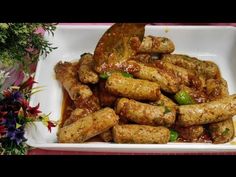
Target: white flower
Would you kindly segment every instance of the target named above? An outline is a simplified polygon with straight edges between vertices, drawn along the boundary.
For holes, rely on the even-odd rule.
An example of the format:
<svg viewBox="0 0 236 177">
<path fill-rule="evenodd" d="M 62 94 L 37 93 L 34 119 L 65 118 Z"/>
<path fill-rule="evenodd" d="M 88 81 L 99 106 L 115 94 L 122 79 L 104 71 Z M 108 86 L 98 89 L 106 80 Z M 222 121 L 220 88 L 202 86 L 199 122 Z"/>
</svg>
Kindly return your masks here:
<svg viewBox="0 0 236 177">
<path fill-rule="evenodd" d="M 5 70 L 1 70 L 0 73 L 0 88 L 1 88 L 3 84 L 7 77 L 8 78 L 9 77 L 9 73 L 4 71 Z"/>
</svg>

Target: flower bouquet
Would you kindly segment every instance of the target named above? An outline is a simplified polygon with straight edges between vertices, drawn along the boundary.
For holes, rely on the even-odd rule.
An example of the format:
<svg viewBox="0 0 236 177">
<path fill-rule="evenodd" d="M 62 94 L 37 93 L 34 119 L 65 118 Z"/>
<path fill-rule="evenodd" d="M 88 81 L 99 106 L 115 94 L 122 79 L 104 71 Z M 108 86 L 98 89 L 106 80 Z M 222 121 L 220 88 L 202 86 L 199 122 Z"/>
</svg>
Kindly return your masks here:
<svg viewBox="0 0 236 177">
<path fill-rule="evenodd" d="M 8 89 L 4 90 L 0 95 L 0 150 L 1 154 L 21 155 L 25 154 L 27 149 L 27 145 L 25 144 L 26 140 L 24 136 L 25 131 L 24 130 L 26 126 L 33 122 L 37 121 L 41 121 L 48 129 L 51 133 L 51 128 L 56 126 L 56 123 L 49 120 L 49 115 L 40 114 L 41 112 L 39 109 L 39 104 L 35 106 L 29 106 L 29 99 L 31 95 L 37 93 L 41 87 L 36 87 L 32 89 L 32 84 L 35 82 L 31 76 L 27 81 L 23 83 L 19 86 L 13 86 Z"/>
</svg>

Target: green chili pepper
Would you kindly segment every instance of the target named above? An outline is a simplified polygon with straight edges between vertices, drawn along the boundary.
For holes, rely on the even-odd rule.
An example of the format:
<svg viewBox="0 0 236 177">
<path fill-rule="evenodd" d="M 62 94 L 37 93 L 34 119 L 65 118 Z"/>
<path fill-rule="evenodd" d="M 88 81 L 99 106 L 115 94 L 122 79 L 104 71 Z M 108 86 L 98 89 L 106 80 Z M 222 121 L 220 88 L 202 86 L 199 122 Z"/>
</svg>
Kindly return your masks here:
<svg viewBox="0 0 236 177">
<path fill-rule="evenodd" d="M 185 91 L 179 91 L 175 96 L 175 100 L 179 103 L 177 104 L 183 105 L 194 104 L 195 102 L 189 94 L 190 93 L 188 93 Z"/>
<path fill-rule="evenodd" d="M 165 106 L 164 108 L 165 108 L 164 114 L 166 114 L 170 112 L 171 112 L 170 108 L 169 108 Z"/>
<path fill-rule="evenodd" d="M 228 128 L 226 128 L 222 133 L 223 136 L 227 135 L 230 129 Z"/>
<path fill-rule="evenodd" d="M 177 132 L 173 130 L 170 130 L 170 142 L 174 142 L 178 139 L 178 135 L 179 136 Z"/>
<path fill-rule="evenodd" d="M 133 78 L 133 75 L 128 73 L 123 72 L 122 75 L 125 77 L 129 78 Z"/>
<path fill-rule="evenodd" d="M 108 79 L 109 76 L 108 73 L 103 73 L 99 75 L 100 78 L 105 80 Z"/>
<path fill-rule="evenodd" d="M 160 100 L 154 104 L 157 106 L 164 106 L 164 102 L 161 100 Z"/>
</svg>

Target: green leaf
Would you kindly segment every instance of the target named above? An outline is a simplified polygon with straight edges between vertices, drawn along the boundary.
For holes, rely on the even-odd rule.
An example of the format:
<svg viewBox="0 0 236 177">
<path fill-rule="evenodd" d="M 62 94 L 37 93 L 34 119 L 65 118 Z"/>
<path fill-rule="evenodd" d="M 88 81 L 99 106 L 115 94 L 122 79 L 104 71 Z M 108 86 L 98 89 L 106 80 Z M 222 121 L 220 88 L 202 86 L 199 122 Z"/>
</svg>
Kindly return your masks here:
<svg viewBox="0 0 236 177">
<path fill-rule="evenodd" d="M 9 25 L 6 23 L 0 23 L 0 29 L 5 30 L 9 28 Z"/>
<path fill-rule="evenodd" d="M 23 125 L 16 123 L 16 129 L 17 129 Z"/>
<path fill-rule="evenodd" d="M 0 23 L 0 64 L 5 64 L 3 65 L 9 67 L 17 65 L 22 65 L 25 72 L 30 73 L 28 66 L 38 61 L 39 57 L 39 54 L 47 55 L 51 52 L 57 48 L 55 47 L 44 38 L 43 38 L 41 34 L 35 34 L 35 30 L 41 27 L 47 32 L 51 34 L 55 31 L 56 27 L 54 23 Z M 27 50 L 31 47 L 34 51 L 34 52 Z"/>
<path fill-rule="evenodd" d="M 4 155 L 25 155 L 29 147 L 25 142 L 22 142 L 18 145 L 14 142 L 8 139 L 5 139 L 7 140 L 3 142 L 2 145 L 1 149 L 2 151 L 1 153 Z"/>
</svg>

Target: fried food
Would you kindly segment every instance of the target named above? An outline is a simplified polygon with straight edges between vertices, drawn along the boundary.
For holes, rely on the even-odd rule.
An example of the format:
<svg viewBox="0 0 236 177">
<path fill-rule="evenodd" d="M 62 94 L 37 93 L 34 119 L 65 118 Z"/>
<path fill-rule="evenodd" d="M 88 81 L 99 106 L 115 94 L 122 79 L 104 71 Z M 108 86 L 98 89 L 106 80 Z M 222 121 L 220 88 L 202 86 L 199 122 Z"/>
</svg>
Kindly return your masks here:
<svg viewBox="0 0 236 177">
<path fill-rule="evenodd" d="M 105 108 L 93 113 L 88 115 L 67 126 L 63 127 L 59 129 L 58 138 L 59 142 L 62 143 L 81 143 L 95 136 L 108 130 L 112 127 L 118 123 L 119 118 L 115 113 L 113 109 L 109 108 Z"/>
<path fill-rule="evenodd" d="M 165 61 L 176 65 L 190 70 L 194 70 L 200 74 L 203 75 L 208 79 L 213 78 L 215 79 L 220 78 L 220 72 L 218 67 L 215 63 L 208 61 L 203 61 L 196 58 L 185 55 L 175 54 L 163 54 L 161 58 L 162 61 Z"/>
<path fill-rule="evenodd" d="M 117 125 L 113 127 L 113 135 L 115 143 L 143 144 L 167 144 L 170 138 L 170 130 L 162 126 L 157 127 L 144 125 Z"/>
<path fill-rule="evenodd" d="M 82 83 L 87 84 L 94 84 L 98 82 L 99 80 L 98 74 L 94 71 L 94 65 L 95 63 L 93 59 L 93 55 L 89 53 L 84 53 L 86 54 L 81 55 L 81 59 L 79 60 L 78 73 L 79 79 Z"/>
<path fill-rule="evenodd" d="M 177 119 L 178 124 L 185 127 L 193 125 L 198 125 L 212 123 L 218 122 L 229 119 L 228 115 L 229 116 L 232 116 L 236 114 L 236 94 L 230 96 L 219 99 L 215 101 L 193 105 L 187 105 L 179 106 L 178 113 L 179 113 L 178 120 Z"/>
<path fill-rule="evenodd" d="M 62 143 L 80 143 L 98 141 L 120 143 L 153 144 L 165 144 L 169 142 L 185 142 L 210 143 L 219 144 L 231 141 L 234 137 L 234 131 L 233 116 L 236 115 L 236 94 L 229 95 L 227 83 L 222 77 L 219 68 L 216 63 L 181 54 L 174 54 L 175 46 L 172 40 L 162 36 L 154 36 L 150 35 L 144 36 L 145 32 L 145 24 L 125 23 L 118 23 L 111 26 L 103 35 L 98 42 L 93 54 L 91 53 L 84 53 L 78 62 L 71 63 L 67 62 L 59 62 L 55 67 L 56 79 L 62 84 L 64 97 L 63 101 L 62 118 L 58 134 L 58 141 Z"/>
<path fill-rule="evenodd" d="M 206 82 L 206 93 L 208 96 L 209 100 L 211 100 L 211 101 L 219 99 L 229 95 L 227 83 L 224 79 L 208 79 Z"/>
<path fill-rule="evenodd" d="M 209 124 L 209 131 L 214 144 L 216 144 L 225 143 L 230 141 L 234 138 L 235 130 L 232 117 L 229 117 L 229 119 L 219 122 L 215 123 Z M 226 97 L 229 95 L 227 82 L 222 78 L 223 79 L 217 80 L 213 79 L 209 79 L 207 82 L 207 91 L 210 100 L 215 100 Z"/>
<path fill-rule="evenodd" d="M 92 92 L 90 88 L 86 85 L 85 85 L 78 81 L 77 76 L 76 68 L 76 64 L 71 63 L 67 62 L 61 62 L 57 63 L 54 69 L 56 74 L 56 79 L 59 80 L 62 85 L 68 93 L 71 99 L 74 100 L 78 99 L 79 97 L 86 98 L 92 96 Z"/>
<path fill-rule="evenodd" d="M 234 138 L 235 132 L 234 128 L 233 119 L 231 117 L 227 119 L 227 120 L 215 123 L 210 124 L 209 129 L 214 145 L 215 144 L 225 143 L 230 141 Z"/>
<path fill-rule="evenodd" d="M 175 49 L 174 43 L 169 39 L 164 37 L 146 36 L 145 36 L 138 50 L 138 52 L 143 53 L 172 53 Z"/>
<path fill-rule="evenodd" d="M 163 70 L 168 73 L 172 73 L 173 76 L 174 74 L 176 78 L 179 78 L 179 84 L 195 88 L 202 90 L 205 85 L 205 80 L 202 76 L 197 74 L 191 70 L 183 68 L 183 67 L 178 66 L 171 63 L 160 60 L 158 60 L 155 62 L 155 66 L 160 69 Z"/>
<path fill-rule="evenodd" d="M 74 122 L 75 122 L 81 118 L 85 117 L 86 116 L 91 113 L 88 109 L 85 109 L 77 108 L 73 111 L 72 112 L 69 118 L 65 121 L 63 126 L 66 126 L 72 124 Z"/>
<path fill-rule="evenodd" d="M 131 73 L 136 77 L 140 79 L 147 80 L 158 83 L 160 86 L 161 90 L 163 90 L 169 93 L 174 93 L 178 92 L 179 88 L 180 79 L 173 74 L 159 68 L 148 66 L 140 62 L 134 61 L 135 60 L 131 60 L 127 61 L 129 68 L 140 68 L 138 69 L 132 69 L 135 71 Z"/>
<path fill-rule="evenodd" d="M 168 127 L 169 127 L 174 124 L 176 115 L 176 112 L 174 108 L 163 106 L 155 106 L 148 104 L 139 102 L 134 100 L 130 100 L 126 98 L 123 98 L 118 101 L 116 108 L 116 113 L 123 117 L 124 117 L 136 123 L 143 125 L 151 125 L 155 126 L 162 125 Z"/>
<path fill-rule="evenodd" d="M 110 129 L 100 134 L 99 137 L 105 142 L 111 142 L 113 139 L 112 130 Z"/>
<path fill-rule="evenodd" d="M 156 106 L 164 106 L 174 108 L 178 107 L 177 106 L 177 104 L 171 100 L 171 99 L 166 96 L 162 94 L 160 95 L 160 99 L 154 102 L 149 102 L 149 104 Z"/>
<path fill-rule="evenodd" d="M 204 133 L 204 127 L 200 125 L 193 125 L 195 126 L 185 127 L 175 127 L 175 130 L 180 134 L 178 135 L 186 141 L 188 141 L 193 142 L 198 140 Z"/>
<path fill-rule="evenodd" d="M 159 99 L 160 95 L 160 87 L 157 83 L 139 79 L 129 78 L 128 78 L 124 76 L 120 73 L 114 73 L 107 79 L 106 84 L 106 86 L 105 86 L 108 91 L 114 95 L 124 97 L 131 98 L 137 100 L 149 100 L 154 101 Z"/>
</svg>

